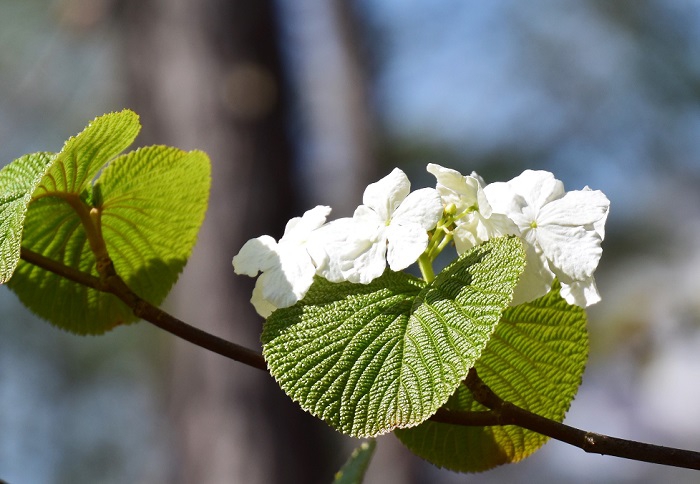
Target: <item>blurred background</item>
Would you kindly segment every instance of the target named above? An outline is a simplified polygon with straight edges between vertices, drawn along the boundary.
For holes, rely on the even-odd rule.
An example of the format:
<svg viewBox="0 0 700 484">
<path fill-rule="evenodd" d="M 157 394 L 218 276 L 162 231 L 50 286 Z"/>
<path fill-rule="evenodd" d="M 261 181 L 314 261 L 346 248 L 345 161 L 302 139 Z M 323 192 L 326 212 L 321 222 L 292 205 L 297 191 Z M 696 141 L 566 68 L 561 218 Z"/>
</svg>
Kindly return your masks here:
<svg viewBox="0 0 700 484">
<path fill-rule="evenodd" d="M 571 190 L 587 185 L 605 192 L 613 204 L 597 281 L 604 300 L 589 310 L 591 355 L 582 386 L 565 422 L 590 431 L 700 451 L 700 2 L 679 0 L 482 2 L 370 0 L 0 0 L 0 159 L 3 164 L 32 151 L 56 151 L 97 115 L 127 107 L 139 113 L 144 127 L 137 145 L 162 144 L 207 151 L 214 162 L 211 204 L 197 247 L 166 308 L 187 322 L 256 349 L 261 323 L 248 303 L 254 280 L 234 275 L 229 261 L 247 239 L 265 233 L 280 237 L 285 221 L 320 203 L 333 206 L 333 217 L 351 215 L 365 186 L 399 165 L 417 188 L 434 184 L 424 167 L 430 161 L 468 173 L 475 170 L 489 181 L 506 181 L 527 168 L 552 170 Z M 298 409 L 265 374 L 187 344 L 144 323 L 117 329 L 102 337 L 75 337 L 31 316 L 4 287 L 0 292 L 0 477 L 11 483 L 327 483 L 358 441 L 340 435 Z M 436 468 L 411 455 L 392 435 L 382 436 L 366 482 L 374 483 L 697 482 L 696 472 L 592 455 L 553 440 L 526 461 L 476 475 L 461 475 Z"/>
</svg>

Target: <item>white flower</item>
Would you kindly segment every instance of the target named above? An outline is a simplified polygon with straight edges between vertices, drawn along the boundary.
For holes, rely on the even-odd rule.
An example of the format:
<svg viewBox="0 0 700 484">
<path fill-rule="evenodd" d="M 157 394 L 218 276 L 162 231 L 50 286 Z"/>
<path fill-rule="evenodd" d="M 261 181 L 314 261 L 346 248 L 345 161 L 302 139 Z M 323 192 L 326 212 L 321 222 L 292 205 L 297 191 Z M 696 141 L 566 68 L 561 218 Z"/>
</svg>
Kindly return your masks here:
<svg viewBox="0 0 700 484">
<path fill-rule="evenodd" d="M 271 237 L 266 235 L 247 241 L 233 260 L 234 271 L 238 274 L 243 274 L 253 277 L 262 272 L 257 281 L 251 301 L 260 315 L 267 318 L 276 308 L 290 307 L 303 298 L 311 285 L 316 271 L 316 266 L 307 248 L 314 231 L 323 225 L 331 209 L 326 206 L 318 206 L 291 220 L 287 224 L 282 238 L 277 242 Z"/>
<path fill-rule="evenodd" d="M 352 218 L 340 218 L 327 223 L 315 231 L 307 246 L 308 250 L 316 264 L 316 273 L 331 282 L 342 282 L 347 280 L 344 274 L 353 269 L 353 260 L 350 254 L 352 241 L 364 228 Z"/>
<path fill-rule="evenodd" d="M 458 253 L 460 254 L 473 247 L 482 243 L 491 238 L 506 235 L 515 235 L 519 233 L 516 225 L 504 214 L 494 213 L 483 190 L 483 179 L 473 172 L 471 176 L 464 176 L 457 171 L 434 164 L 427 164 L 427 171 L 434 175 L 437 180 L 436 188 L 446 207 L 454 206 L 456 215 L 455 228 L 453 232 L 453 238 Z"/>
<path fill-rule="evenodd" d="M 344 280 L 366 284 L 382 275 L 388 262 L 391 269 L 395 271 L 402 270 L 417 260 L 428 245 L 428 231 L 435 227 L 443 212 L 443 207 L 437 192 L 430 188 L 420 189 L 410 193 L 410 183 L 404 172 L 395 168 L 390 174 L 367 187 L 363 196 L 363 204 L 358 207 L 351 219 L 340 219 L 329 224 L 321 232 L 328 242 L 327 247 L 328 259 L 321 266 L 320 274 L 332 281 Z"/>
<path fill-rule="evenodd" d="M 494 211 L 507 214 L 518 226 L 525 244 L 527 263 L 514 297 L 514 303 L 528 301 L 546 294 L 550 290 L 554 277 L 558 278 L 562 286 L 561 294 L 569 303 L 585 307 L 600 300 L 593 275 L 602 254 L 601 243 L 604 237 L 604 226 L 609 210 L 609 201 L 603 193 L 586 188 L 578 191 L 565 192 L 563 184 L 549 172 L 527 170 L 507 183 L 494 183 L 486 186 L 484 190 Z"/>
</svg>

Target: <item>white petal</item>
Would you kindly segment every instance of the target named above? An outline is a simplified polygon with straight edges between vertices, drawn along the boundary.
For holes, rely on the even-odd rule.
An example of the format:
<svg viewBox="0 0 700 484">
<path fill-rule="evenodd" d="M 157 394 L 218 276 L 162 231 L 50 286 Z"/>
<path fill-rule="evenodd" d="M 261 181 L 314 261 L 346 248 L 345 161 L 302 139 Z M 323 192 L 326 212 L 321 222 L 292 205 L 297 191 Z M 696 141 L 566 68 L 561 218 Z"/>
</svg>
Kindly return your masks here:
<svg viewBox="0 0 700 484">
<path fill-rule="evenodd" d="M 265 318 L 271 315 L 277 308 L 263 297 L 261 289 L 257 282 L 252 294 L 252 296 L 250 300 L 259 315 Z"/>
<path fill-rule="evenodd" d="M 279 266 L 267 271 L 260 275 L 258 281 L 264 298 L 279 308 L 288 307 L 294 304 L 303 298 L 311 285 L 316 271 L 309 255 L 305 248 L 296 246 L 279 246 L 278 251 L 280 262 Z"/>
<path fill-rule="evenodd" d="M 474 212 L 459 220 L 453 232 L 453 238 L 458 255 L 470 249 L 488 240 L 488 228 L 484 224 L 484 219 L 478 212 Z"/>
<path fill-rule="evenodd" d="M 403 201 L 393 214 L 391 218 L 391 225 L 410 225 L 414 224 L 420 227 L 425 231 L 432 230 L 437 224 L 443 212 L 443 207 L 441 199 L 437 191 L 431 188 L 423 188 L 410 193 Z"/>
<path fill-rule="evenodd" d="M 585 190 L 569 191 L 561 198 L 551 202 L 541 208 L 537 221 L 538 225 L 549 224 L 576 226 L 595 225 L 606 221 L 610 203 L 606 196 L 601 191 Z"/>
<path fill-rule="evenodd" d="M 331 282 L 339 282 L 346 281 L 367 283 L 382 274 L 386 265 L 385 255 L 386 247 L 386 238 L 384 237 L 385 225 L 378 227 L 353 218 L 342 218 L 331 222 L 315 231 L 306 247 L 317 267 L 317 273 Z M 384 246 L 384 253 L 380 251 Z"/>
<path fill-rule="evenodd" d="M 494 213 L 488 218 L 489 234 L 489 238 L 508 235 L 520 235 L 520 231 L 518 227 L 507 215 Z"/>
<path fill-rule="evenodd" d="M 437 164 L 429 163 L 426 168 L 427 171 L 436 177 L 437 184 L 441 185 L 450 190 L 457 192 L 464 186 L 464 175 L 455 170 L 443 167 Z"/>
<path fill-rule="evenodd" d="M 604 226 L 609 212 L 610 202 L 603 192 L 586 187 L 582 190 L 578 190 L 567 192 L 565 196 L 547 205 L 541 212 L 539 219 L 544 223 L 567 223 L 570 225 L 578 225 L 587 226 L 592 225 L 595 232 L 600 235 L 601 240 L 604 238 L 605 230 Z"/>
<path fill-rule="evenodd" d="M 563 183 L 555 178 L 552 173 L 545 171 L 541 171 L 525 170 L 522 174 L 507 182 L 513 191 L 524 198 L 527 204 L 539 208 L 546 204 L 563 196 L 565 192 Z"/>
<path fill-rule="evenodd" d="M 342 218 L 330 222 L 312 233 L 307 243 L 307 250 L 311 256 L 316 268 L 317 273 L 331 282 L 340 282 L 346 280 L 342 272 L 353 265 L 347 263 L 347 252 L 352 249 L 354 242 L 350 241 L 362 231 L 361 224 L 351 218 Z"/>
<path fill-rule="evenodd" d="M 592 278 L 580 281 L 573 281 L 570 283 L 561 282 L 561 296 L 570 304 L 579 306 L 584 308 L 600 301 L 601 298 L 596 286 L 594 278 Z"/>
<path fill-rule="evenodd" d="M 260 275 L 256 284 L 260 291 L 260 296 L 277 307 L 288 307 L 294 304 L 298 301 L 297 297 L 294 293 L 291 281 L 287 279 L 281 269 L 277 268 L 270 271 L 265 272 Z"/>
<path fill-rule="evenodd" d="M 537 240 L 545 256 L 550 262 L 555 273 L 562 273 L 574 280 L 585 279 L 593 275 L 602 254 L 601 241 L 600 237 L 592 228 L 588 229 L 580 226 L 574 227 L 555 225 L 548 225 L 535 228 Z"/>
<path fill-rule="evenodd" d="M 325 222 L 327 217 L 331 212 L 331 208 L 327 206 L 318 206 L 307 211 L 300 217 L 292 218 L 286 225 L 284 234 L 280 242 L 290 239 L 291 240 L 302 241 L 314 230 L 322 226 Z"/>
<path fill-rule="evenodd" d="M 393 224 L 387 228 L 387 238 L 388 242 L 387 257 L 389 265 L 392 270 L 397 271 L 404 269 L 416 261 L 425 250 L 428 244 L 428 234 L 421 226 L 413 224 L 408 226 Z"/>
<path fill-rule="evenodd" d="M 457 226 L 453 232 L 453 239 L 457 253 L 460 255 L 482 242 L 475 237 L 474 222 L 471 223 L 465 223 Z"/>
<path fill-rule="evenodd" d="M 445 204 L 454 203 L 456 204 L 459 200 L 459 194 L 465 192 L 466 188 L 464 179 L 464 175 L 455 170 L 443 167 L 433 163 L 427 165 L 427 171 L 436 177 L 437 182 L 436 187 Z"/>
<path fill-rule="evenodd" d="M 391 215 L 406 197 L 410 191 L 410 183 L 408 178 L 402 170 L 395 168 L 391 173 L 378 181 L 369 185 L 364 191 L 363 200 L 363 204 L 374 210 L 382 220 L 388 221 Z"/>
<path fill-rule="evenodd" d="M 483 188 L 487 185 L 484 179 L 474 171 L 471 172 L 470 176 L 477 180 L 478 183 L 481 188 Z"/>
<path fill-rule="evenodd" d="M 477 185 L 477 189 L 476 192 L 477 196 L 478 210 L 483 216 L 487 218 L 492 215 L 492 208 L 484 191 L 482 187 L 476 178 L 470 177 Z"/>
<path fill-rule="evenodd" d="M 373 241 L 365 240 L 358 240 L 350 241 L 349 249 L 345 254 L 341 262 L 346 262 L 341 267 L 344 279 L 351 282 L 366 284 L 377 278 L 383 274 L 386 268 L 386 260 L 387 244 L 385 231 L 382 231 L 379 235 L 378 239 Z"/>
<path fill-rule="evenodd" d="M 512 220 L 503 214 L 493 213 L 488 219 L 478 212 L 474 212 L 468 216 L 459 220 L 453 234 L 455 244 L 458 254 L 462 254 L 463 252 L 492 238 L 508 235 L 519 235 L 520 233 L 518 228 Z"/>
<path fill-rule="evenodd" d="M 503 182 L 497 182 L 487 185 L 483 190 L 485 195 L 493 211 L 498 213 L 505 214 L 512 217 L 517 214 L 522 214 L 523 210 L 527 205 L 526 200 L 515 192 L 511 186 Z"/>
<path fill-rule="evenodd" d="M 605 223 L 607 219 L 609 212 L 609 207 L 610 203 L 606 196 L 600 191 L 594 191 L 587 186 L 581 191 L 586 191 L 595 192 L 597 197 L 601 197 L 605 200 L 598 201 L 593 203 L 599 203 L 605 206 L 605 215 L 598 220 L 598 221 L 594 223 L 594 228 L 603 240 L 605 236 Z"/>
<path fill-rule="evenodd" d="M 360 205 L 355 210 L 353 217 L 355 221 L 365 226 L 370 230 L 376 231 L 381 227 L 385 226 L 389 219 L 390 218 L 384 218 L 373 209 L 367 205 Z"/>
<path fill-rule="evenodd" d="M 531 244 L 524 243 L 526 255 L 526 263 L 525 268 L 519 279 L 513 295 L 512 306 L 531 301 L 547 294 L 551 289 L 555 276 L 547 266 L 545 258 Z"/>
<path fill-rule="evenodd" d="M 291 284 L 297 300 L 302 300 L 313 281 L 316 269 L 305 247 L 290 247 L 288 252 L 285 246 L 280 254 L 282 263 L 280 269 L 284 276 Z M 265 296 L 274 303 L 275 299 Z M 280 307 L 285 307 L 281 304 L 276 304 Z"/>
<path fill-rule="evenodd" d="M 279 263 L 279 258 L 277 254 L 277 244 L 273 238 L 267 235 L 264 235 L 257 238 L 249 240 L 246 242 L 232 261 L 235 273 L 239 274 L 247 275 L 252 277 L 257 276 L 258 272 L 268 270 Z"/>
<path fill-rule="evenodd" d="M 602 254 L 602 235 L 595 229 L 603 230 L 602 226 L 607 216 L 609 201 L 601 192 L 590 191 L 571 191 L 563 197 L 548 204 L 541 209 L 537 222 L 537 239 L 546 257 L 552 262 L 554 272 L 560 271 L 576 281 L 592 277 Z"/>
<path fill-rule="evenodd" d="M 458 184 L 463 175 L 457 171 L 453 169 L 447 168 L 437 164 L 429 163 L 426 167 L 427 171 L 436 177 L 437 181 L 442 184 L 448 186 L 449 184 L 449 180 L 454 180 Z"/>
<path fill-rule="evenodd" d="M 474 177 L 466 177 L 457 171 L 434 164 L 428 164 L 427 171 L 434 175 L 437 180 L 436 188 L 445 205 L 454 204 L 461 211 L 478 204 L 477 191 L 479 187 L 479 181 Z"/>
</svg>

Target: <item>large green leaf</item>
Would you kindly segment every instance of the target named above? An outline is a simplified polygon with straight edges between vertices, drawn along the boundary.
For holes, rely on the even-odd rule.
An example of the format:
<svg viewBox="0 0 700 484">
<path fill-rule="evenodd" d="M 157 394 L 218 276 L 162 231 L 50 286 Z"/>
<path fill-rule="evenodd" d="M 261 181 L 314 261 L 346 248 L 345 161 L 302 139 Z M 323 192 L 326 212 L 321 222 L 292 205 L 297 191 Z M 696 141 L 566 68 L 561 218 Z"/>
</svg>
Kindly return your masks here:
<svg viewBox="0 0 700 484">
<path fill-rule="evenodd" d="M 17 159 L 0 170 L 0 284 L 8 281 L 12 275 L 19 261 L 23 225 L 28 206 L 32 194 L 55 158 L 52 153 L 34 153 Z"/>
<path fill-rule="evenodd" d="M 336 284 L 317 278 L 305 298 L 294 306 L 276 311 L 268 318 L 263 328 L 263 352 L 271 372 L 285 392 L 305 409 L 342 432 L 357 436 L 375 436 L 398 428 L 418 425 L 444 404 L 479 357 L 509 301 L 523 265 L 523 252 L 520 242 L 513 238 L 499 238 L 482 245 L 465 254 L 443 271 L 429 284 L 404 273 L 388 272 L 368 285 L 346 283 Z"/>
<path fill-rule="evenodd" d="M 153 304 L 160 304 L 176 280 L 190 254 L 206 210 L 210 181 L 209 158 L 200 151 L 187 152 L 163 146 L 148 147 L 114 158 L 136 132 L 131 122 L 139 122 L 129 111 L 97 119 L 78 136 L 67 142 L 56 163 L 35 193 L 26 217 L 23 246 L 67 266 L 96 276 L 95 236 L 102 239 L 118 273 L 137 294 Z M 81 334 L 96 334 L 136 320 L 130 309 L 115 297 L 77 284 L 21 260 L 9 286 L 31 310 L 60 327 Z M 86 216 L 93 223 L 92 241 L 83 228 Z M 109 159 L 113 159 L 94 183 L 92 179 Z M 93 161 L 100 159 L 100 167 Z"/>
<path fill-rule="evenodd" d="M 569 305 L 559 295 L 556 289 L 540 299 L 507 310 L 482 355 L 475 366 L 481 379 L 501 398 L 537 414 L 561 422 L 579 387 L 587 358 L 588 348 L 585 311 L 579 307 Z M 428 421 L 413 429 L 397 430 L 396 435 L 413 452 L 439 466 L 462 472 L 478 472 L 506 463 L 518 461 L 533 453 L 546 442 L 547 437 L 515 426 L 469 427 Z M 462 385 L 445 406 L 452 410 L 478 411 L 487 409 L 474 401 L 468 389 Z"/>
<path fill-rule="evenodd" d="M 207 208 L 210 184 L 210 164 L 208 156 L 200 151 L 185 152 L 175 148 L 160 146 L 152 146 L 135 151 L 117 159 L 107 167 L 95 186 L 95 193 L 101 193 L 102 231 L 111 257 L 117 271 L 132 290 L 151 303 L 157 305 L 163 301 L 176 281 L 191 253 Z"/>
</svg>

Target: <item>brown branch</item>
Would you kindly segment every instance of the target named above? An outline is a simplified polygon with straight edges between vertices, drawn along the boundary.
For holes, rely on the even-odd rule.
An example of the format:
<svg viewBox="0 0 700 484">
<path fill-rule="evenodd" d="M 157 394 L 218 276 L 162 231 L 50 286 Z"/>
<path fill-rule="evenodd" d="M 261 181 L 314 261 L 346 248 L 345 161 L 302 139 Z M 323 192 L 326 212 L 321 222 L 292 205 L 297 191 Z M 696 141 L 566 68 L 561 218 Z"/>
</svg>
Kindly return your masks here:
<svg viewBox="0 0 700 484">
<path fill-rule="evenodd" d="M 700 470 L 700 452 L 691 451 L 632 441 L 585 431 L 545 418 L 501 399 L 480 379 L 473 367 L 465 380 L 465 384 L 471 391 L 475 400 L 492 410 L 481 412 L 462 412 L 441 409 L 432 419 L 438 422 L 460 425 L 478 426 L 487 425 L 513 425 L 533 431 L 582 449 L 587 452 L 670 466 Z M 474 414 L 479 414 L 477 419 Z"/>
<path fill-rule="evenodd" d="M 479 377 L 473 367 L 464 382 L 472 392 L 476 401 L 490 409 L 486 411 L 455 411 L 441 408 L 429 419 L 434 422 L 467 426 L 497 426 L 512 425 L 527 429 L 569 444 L 588 452 L 677 467 L 700 470 L 700 453 L 627 440 L 584 431 L 540 416 L 500 399 Z M 20 254 L 23 260 L 75 282 L 97 290 L 113 294 L 130 307 L 135 315 L 170 333 L 196 345 L 231 359 L 262 370 L 267 370 L 265 361 L 258 352 L 215 336 L 185 323 L 143 300 L 131 290 L 115 271 L 110 259 L 98 261 L 99 278 L 71 268 L 23 248 Z"/>
<path fill-rule="evenodd" d="M 196 345 L 231 359 L 262 370 L 267 371 L 267 367 L 262 355 L 253 350 L 218 337 L 190 325 L 176 318 L 142 299 L 132 291 L 115 271 L 112 263 L 109 259 L 98 262 L 98 270 L 101 274 L 100 278 L 74 269 L 29 250 L 21 248 L 21 259 L 77 283 L 99 291 L 113 294 L 130 307 L 136 316 L 172 334 Z"/>
<path fill-rule="evenodd" d="M 21 258 L 27 262 L 79 284 L 104 292 L 106 288 L 99 278 L 87 273 L 82 272 L 48 258 L 37 253 L 22 247 L 20 254 Z"/>
</svg>

